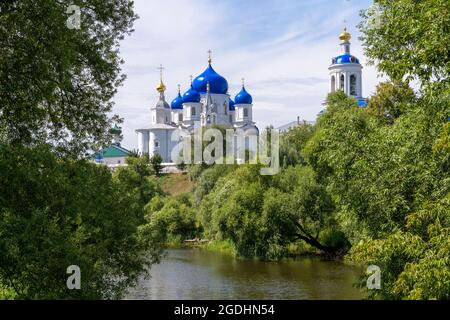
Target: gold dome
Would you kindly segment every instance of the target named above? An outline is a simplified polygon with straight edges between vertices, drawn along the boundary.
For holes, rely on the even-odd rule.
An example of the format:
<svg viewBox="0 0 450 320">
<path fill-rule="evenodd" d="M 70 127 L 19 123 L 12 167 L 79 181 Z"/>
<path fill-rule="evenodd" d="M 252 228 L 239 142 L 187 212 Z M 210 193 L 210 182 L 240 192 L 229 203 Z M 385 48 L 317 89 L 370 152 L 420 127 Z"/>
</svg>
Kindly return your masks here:
<svg viewBox="0 0 450 320">
<path fill-rule="evenodd" d="M 345 27 L 344 30 L 340 35 L 339 38 L 342 42 L 346 42 L 350 41 L 351 37 L 351 35 L 347 30 Z"/>
<path fill-rule="evenodd" d="M 156 88 L 157 91 L 161 93 L 166 91 L 166 87 L 162 80 L 161 80 L 159 84 Z"/>
<path fill-rule="evenodd" d="M 160 81 L 156 89 L 158 92 L 162 93 L 166 91 L 166 87 L 163 81 L 163 71 L 164 69 L 162 63 L 158 69 L 160 72 Z"/>
</svg>

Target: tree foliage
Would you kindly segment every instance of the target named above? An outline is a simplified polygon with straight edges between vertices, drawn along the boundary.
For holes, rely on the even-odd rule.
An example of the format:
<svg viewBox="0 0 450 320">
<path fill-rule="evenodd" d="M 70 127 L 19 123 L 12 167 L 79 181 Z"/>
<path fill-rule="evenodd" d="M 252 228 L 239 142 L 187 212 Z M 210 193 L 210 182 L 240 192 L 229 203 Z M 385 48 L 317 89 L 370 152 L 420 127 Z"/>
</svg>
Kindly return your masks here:
<svg viewBox="0 0 450 320">
<path fill-rule="evenodd" d="M 366 211 L 370 215 L 363 216 L 352 201 L 345 201 L 340 204 L 347 211 L 360 212 L 358 218 L 366 221 L 370 236 L 356 241 L 350 258 L 356 261 L 378 265 L 382 272 L 382 290 L 370 292 L 373 297 L 392 299 L 449 299 L 449 221 L 448 196 L 450 189 L 449 151 L 448 147 L 449 131 L 448 117 L 450 113 L 449 86 L 450 70 L 448 46 L 444 45 L 450 34 L 450 5 L 448 1 L 419 1 L 407 0 L 393 1 L 375 0 L 373 7 L 362 14 L 365 20 L 361 25 L 365 49 L 369 58 L 378 68 L 392 79 L 395 85 L 380 87 L 376 109 L 393 109 L 401 111 L 391 126 L 376 126 L 374 131 L 364 142 L 370 148 L 363 157 L 365 164 L 357 174 L 366 180 L 364 186 L 367 191 L 359 194 L 368 205 Z M 404 97 L 409 96 L 408 90 L 398 85 L 402 80 L 408 82 L 413 79 L 418 80 L 420 88 L 417 97 L 411 100 L 396 99 L 399 93 Z M 369 210 L 374 205 L 377 210 Z"/>
<path fill-rule="evenodd" d="M 163 160 L 160 154 L 158 152 L 149 159 L 149 162 L 152 168 L 156 175 L 160 175 L 162 170 L 162 162 Z"/>
<path fill-rule="evenodd" d="M 424 204 L 423 208 L 409 215 L 406 221 L 406 230 L 397 230 L 383 239 L 363 241 L 353 248 L 352 257 L 353 261 L 379 265 L 382 271 L 382 289 L 368 292 L 373 298 L 396 299 L 413 299 L 417 300 L 428 299 L 450 299 L 450 216 L 449 212 L 450 194 L 442 199 Z"/>
<path fill-rule="evenodd" d="M 155 234 L 161 243 L 168 242 L 172 242 L 179 243 L 184 240 L 191 239 L 199 235 L 199 230 L 196 221 L 196 216 L 193 207 L 192 201 L 188 195 L 184 194 L 173 197 L 165 198 L 165 199 L 159 196 L 152 199 L 146 207 L 146 214 L 147 228 Z"/>
<path fill-rule="evenodd" d="M 86 162 L 57 159 L 48 147 L 24 148 L 2 146 L 0 156 L 0 283 L 13 291 L 16 298 L 39 299 L 66 299 L 71 298 L 82 299 L 116 298 L 121 297 L 125 289 L 136 283 L 139 275 L 154 262 L 158 260 L 160 248 L 148 239 L 141 238 L 139 228 L 142 213 L 135 204 L 136 199 L 132 192 L 124 193 L 119 181 L 112 179 L 111 174 L 107 168 Z M 69 290 L 66 286 L 67 275 L 66 268 L 72 265 L 80 266 L 82 290 Z"/>
<path fill-rule="evenodd" d="M 128 0 L 85 0 L 81 1 L 53 0 L 7 0 L 0 3 L 0 297 L 5 298 L 34 299 L 85 299 L 118 298 L 159 258 L 160 248 L 155 239 L 144 235 L 145 229 L 140 225 L 144 220 L 143 206 L 159 191 L 151 169 L 140 159 L 130 159 L 127 168 L 120 169 L 114 177 L 108 169 L 83 160 L 89 152 L 109 143 L 111 122 L 120 123 L 118 116 L 109 116 L 113 104 L 112 99 L 124 79 L 120 69 L 119 42 L 130 33 L 136 16 L 133 11 L 133 2 Z M 67 267 L 77 265 L 81 270 L 81 290 L 70 290 L 66 287 Z M 77 4 L 81 10 L 81 28 L 69 28 L 68 21 L 76 12 L 67 10 Z"/>
<path fill-rule="evenodd" d="M 306 163 L 301 154 L 301 151 L 306 143 L 311 137 L 314 131 L 314 126 L 306 124 L 302 124 L 293 130 L 290 130 L 281 136 L 280 150 L 279 152 L 280 162 L 283 168 L 290 166 L 294 166 L 298 164 L 304 164 Z"/>
<path fill-rule="evenodd" d="M 362 14 L 364 20 L 360 26 L 365 52 L 371 62 L 375 64 L 380 71 L 388 75 L 391 79 L 396 81 L 417 79 L 424 84 L 434 80 L 448 82 L 448 76 L 450 72 L 450 48 L 446 44 L 450 42 L 450 3 L 445 0 L 400 0 L 396 1 L 384 0 L 374 0 L 372 6 Z"/>
<path fill-rule="evenodd" d="M 335 224 L 333 220 L 334 204 L 323 186 L 317 181 L 315 173 L 311 168 L 300 165 L 286 169 L 279 176 L 271 177 L 259 175 L 259 166 L 253 165 L 246 165 L 228 169 L 227 173 L 218 166 L 205 170 L 200 177 L 197 191 L 197 200 L 200 206 L 199 219 L 208 237 L 218 240 L 231 240 L 234 245 L 237 254 L 246 257 L 257 257 L 269 260 L 275 260 L 279 259 L 287 254 L 287 246 L 300 240 L 325 252 L 334 253 L 345 246 L 345 240 L 329 245 L 321 240 L 321 232 L 332 229 Z"/>
<path fill-rule="evenodd" d="M 113 104 L 111 100 L 124 79 L 120 67 L 122 61 L 118 54 L 119 41 L 132 31 L 132 24 L 136 17 L 133 11 L 133 2 L 128 0 L 109 0 L 101 1 L 91 0 L 79 1 L 59 0 L 11 0 L 0 2 L 0 116 L 1 138 L 4 143 L 27 145 L 31 146 L 37 143 L 49 143 L 59 150 L 77 157 L 90 149 L 94 150 L 109 141 L 110 120 L 108 114 L 112 109 Z M 67 28 L 67 19 L 74 13 L 65 13 L 72 4 L 78 4 L 81 9 L 81 29 L 71 29 Z"/>
<path fill-rule="evenodd" d="M 405 83 L 400 83 L 384 82 L 377 85 L 376 94 L 370 98 L 369 102 L 368 111 L 373 114 L 374 114 L 383 119 L 388 123 L 392 123 L 392 120 L 397 118 L 401 115 L 405 113 L 406 110 L 411 108 L 416 100 L 415 92 Z"/>
<path fill-rule="evenodd" d="M 138 158 L 134 157 L 127 157 L 126 162 L 127 166 L 119 167 L 115 173 L 114 177 L 121 189 L 121 192 L 134 198 L 132 205 L 141 212 L 140 217 L 141 222 L 144 222 L 144 208 L 152 198 L 163 193 L 161 188 L 155 175 L 155 172 L 151 163 L 148 157 L 142 157 Z"/>
</svg>

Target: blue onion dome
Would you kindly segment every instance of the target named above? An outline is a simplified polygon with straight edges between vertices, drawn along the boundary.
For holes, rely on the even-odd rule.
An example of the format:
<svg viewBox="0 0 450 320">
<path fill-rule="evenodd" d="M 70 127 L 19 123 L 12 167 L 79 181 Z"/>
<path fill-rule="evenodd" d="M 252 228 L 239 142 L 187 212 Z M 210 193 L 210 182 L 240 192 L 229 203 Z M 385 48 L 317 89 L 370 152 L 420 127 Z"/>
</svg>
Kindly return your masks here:
<svg viewBox="0 0 450 320">
<path fill-rule="evenodd" d="M 247 92 L 244 85 L 243 85 L 241 90 L 235 98 L 235 104 L 252 104 L 253 100 L 251 95 Z"/>
<path fill-rule="evenodd" d="M 178 86 L 178 94 L 176 98 L 171 102 L 171 108 L 174 109 L 183 109 L 183 97 L 181 95 L 180 86 Z"/>
<path fill-rule="evenodd" d="M 212 68 L 211 64 L 209 64 L 208 68 L 200 75 L 193 81 L 193 87 L 197 92 L 202 93 L 207 93 L 207 85 L 209 82 L 210 88 L 210 92 L 214 94 L 226 94 L 228 90 L 228 83 L 226 79 L 220 75 Z"/>
<path fill-rule="evenodd" d="M 235 111 L 235 103 L 230 97 L 229 99 L 229 110 L 231 111 Z"/>
<path fill-rule="evenodd" d="M 198 103 L 201 101 L 201 97 L 197 90 L 194 89 L 192 85 L 191 84 L 191 88 L 183 95 L 183 103 Z"/>
<path fill-rule="evenodd" d="M 332 64 L 345 64 L 354 63 L 358 64 L 360 63 L 359 59 L 354 56 L 350 54 L 343 54 L 332 59 Z"/>
</svg>

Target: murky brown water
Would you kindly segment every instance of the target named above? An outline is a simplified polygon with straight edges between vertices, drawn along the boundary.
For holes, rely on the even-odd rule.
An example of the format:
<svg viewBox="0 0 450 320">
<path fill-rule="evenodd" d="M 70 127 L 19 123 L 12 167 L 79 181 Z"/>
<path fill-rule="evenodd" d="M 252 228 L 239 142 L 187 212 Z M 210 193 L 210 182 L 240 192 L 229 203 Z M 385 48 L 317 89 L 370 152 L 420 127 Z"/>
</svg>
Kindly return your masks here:
<svg viewBox="0 0 450 320">
<path fill-rule="evenodd" d="M 179 299 L 279 299 L 360 299 L 364 296 L 352 285 L 357 281 L 360 270 L 339 262 L 325 261 L 314 258 L 304 258 L 294 261 L 285 261 L 276 263 L 237 259 L 220 253 L 199 249 L 170 249 L 161 264 L 153 266 L 150 279 L 146 280 L 142 279 L 137 287 L 130 290 L 127 299 L 154 299 L 158 300 Z"/>
</svg>

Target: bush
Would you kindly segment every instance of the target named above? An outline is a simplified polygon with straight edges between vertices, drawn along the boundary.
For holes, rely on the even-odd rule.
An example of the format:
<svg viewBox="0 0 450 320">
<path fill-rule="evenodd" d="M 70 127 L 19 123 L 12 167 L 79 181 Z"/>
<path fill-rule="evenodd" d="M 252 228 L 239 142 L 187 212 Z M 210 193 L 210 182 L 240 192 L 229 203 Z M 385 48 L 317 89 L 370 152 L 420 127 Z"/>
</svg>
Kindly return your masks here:
<svg viewBox="0 0 450 320">
<path fill-rule="evenodd" d="M 150 164 L 154 171 L 156 175 L 160 175 L 162 170 L 162 165 L 161 165 L 163 160 L 161 156 L 157 153 L 151 157 L 150 160 Z"/>
<path fill-rule="evenodd" d="M 163 242 L 172 242 L 176 241 L 181 243 L 184 240 L 193 238 L 199 234 L 199 230 L 196 223 L 194 211 L 192 207 L 192 202 L 188 195 L 178 195 L 180 196 L 168 197 L 169 198 L 155 197 L 146 207 L 146 216 L 147 224 L 158 234 L 158 238 Z"/>
</svg>

